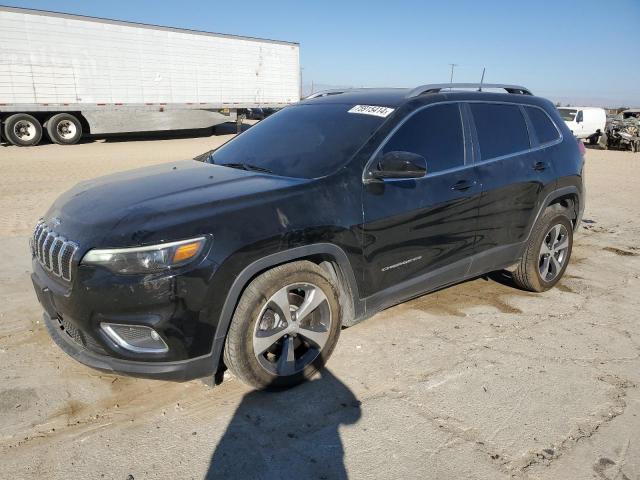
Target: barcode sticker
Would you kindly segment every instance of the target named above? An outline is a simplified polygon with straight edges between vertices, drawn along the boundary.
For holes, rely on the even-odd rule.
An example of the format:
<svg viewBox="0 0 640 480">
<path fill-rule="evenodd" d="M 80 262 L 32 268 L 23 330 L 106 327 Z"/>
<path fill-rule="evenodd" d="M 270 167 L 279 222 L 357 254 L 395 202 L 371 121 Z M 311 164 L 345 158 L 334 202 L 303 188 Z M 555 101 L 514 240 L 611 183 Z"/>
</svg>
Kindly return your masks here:
<svg viewBox="0 0 640 480">
<path fill-rule="evenodd" d="M 350 113 L 354 113 L 370 115 L 376 116 L 380 117 L 385 118 L 391 114 L 395 109 L 391 108 L 379 106 L 363 105 L 357 105 L 347 111 Z"/>
</svg>

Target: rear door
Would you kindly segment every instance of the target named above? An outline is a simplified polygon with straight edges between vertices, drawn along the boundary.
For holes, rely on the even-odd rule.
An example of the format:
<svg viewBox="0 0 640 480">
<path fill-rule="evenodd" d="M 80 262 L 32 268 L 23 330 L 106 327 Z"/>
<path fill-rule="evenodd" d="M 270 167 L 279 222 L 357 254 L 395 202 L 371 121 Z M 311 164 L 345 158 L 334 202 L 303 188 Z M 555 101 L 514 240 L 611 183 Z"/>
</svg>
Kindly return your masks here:
<svg viewBox="0 0 640 480">
<path fill-rule="evenodd" d="M 482 196 L 479 204 L 478 233 L 475 250 L 479 256 L 473 269 L 486 270 L 487 266 L 495 265 L 502 258 L 507 262 L 517 255 L 518 245 L 526 239 L 530 219 L 538 203 L 538 199 L 543 187 L 542 177 L 547 166 L 532 150 L 524 111 L 519 105 L 506 103 L 488 103 L 481 102 L 468 104 L 473 120 L 478 156 L 476 164 L 479 181 L 482 185 Z"/>
<path fill-rule="evenodd" d="M 423 107 L 402 123 L 381 146 L 372 161 L 390 151 L 407 151 L 426 157 L 427 175 L 418 179 L 388 179 L 364 185 L 363 193 L 363 247 L 367 268 L 364 295 L 368 296 L 384 290 L 394 290 L 391 297 L 396 300 L 420 293 L 440 284 L 463 277 L 474 249 L 475 227 L 480 190 L 472 162 L 470 136 L 465 134 L 466 126 L 459 103 L 445 103 Z"/>
</svg>

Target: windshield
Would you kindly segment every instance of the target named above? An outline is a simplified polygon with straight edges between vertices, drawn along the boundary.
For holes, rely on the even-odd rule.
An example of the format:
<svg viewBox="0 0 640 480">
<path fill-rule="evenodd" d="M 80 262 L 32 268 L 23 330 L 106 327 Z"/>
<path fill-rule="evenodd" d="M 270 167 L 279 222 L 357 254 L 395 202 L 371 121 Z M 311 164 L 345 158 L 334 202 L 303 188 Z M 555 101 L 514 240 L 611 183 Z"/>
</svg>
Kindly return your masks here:
<svg viewBox="0 0 640 480">
<path fill-rule="evenodd" d="M 384 118 L 371 115 L 347 112 L 353 105 L 337 104 L 292 105 L 263 120 L 221 147 L 210 155 L 208 161 L 219 165 L 242 166 L 248 170 L 264 171 L 283 176 L 306 178 L 316 178 L 330 174 L 345 164 L 383 122 Z"/>
<path fill-rule="evenodd" d="M 577 109 L 571 109 L 562 108 L 558 109 L 561 116 L 563 120 L 568 121 L 572 121 L 574 120 L 577 113 Z"/>
</svg>

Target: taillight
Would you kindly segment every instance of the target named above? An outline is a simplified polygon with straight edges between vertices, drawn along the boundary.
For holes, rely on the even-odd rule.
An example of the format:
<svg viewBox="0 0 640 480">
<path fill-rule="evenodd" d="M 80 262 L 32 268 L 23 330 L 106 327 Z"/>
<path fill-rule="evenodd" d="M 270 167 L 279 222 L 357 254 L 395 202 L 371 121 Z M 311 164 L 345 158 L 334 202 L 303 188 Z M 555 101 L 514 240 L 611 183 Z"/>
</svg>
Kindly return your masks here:
<svg viewBox="0 0 640 480">
<path fill-rule="evenodd" d="M 580 154 L 583 156 L 586 154 L 586 149 L 581 139 L 576 139 L 577 141 Z"/>
</svg>

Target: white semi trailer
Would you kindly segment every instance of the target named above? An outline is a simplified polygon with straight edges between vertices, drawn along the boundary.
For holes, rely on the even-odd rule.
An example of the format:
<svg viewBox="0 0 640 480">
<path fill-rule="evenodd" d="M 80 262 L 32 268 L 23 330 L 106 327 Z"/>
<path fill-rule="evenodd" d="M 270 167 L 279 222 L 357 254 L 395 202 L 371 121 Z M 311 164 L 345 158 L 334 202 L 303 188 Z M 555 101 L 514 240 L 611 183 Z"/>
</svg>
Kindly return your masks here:
<svg viewBox="0 0 640 480">
<path fill-rule="evenodd" d="M 59 144 L 74 144 L 85 134 L 103 134 L 203 128 L 239 119 L 248 108 L 263 107 L 279 108 L 299 100 L 300 84 L 299 47 L 297 43 L 196 31 L 10 7 L 0 7 L 0 120 L 4 137 L 11 144 L 25 146 L 37 145 L 45 132 L 52 141 Z"/>
</svg>

